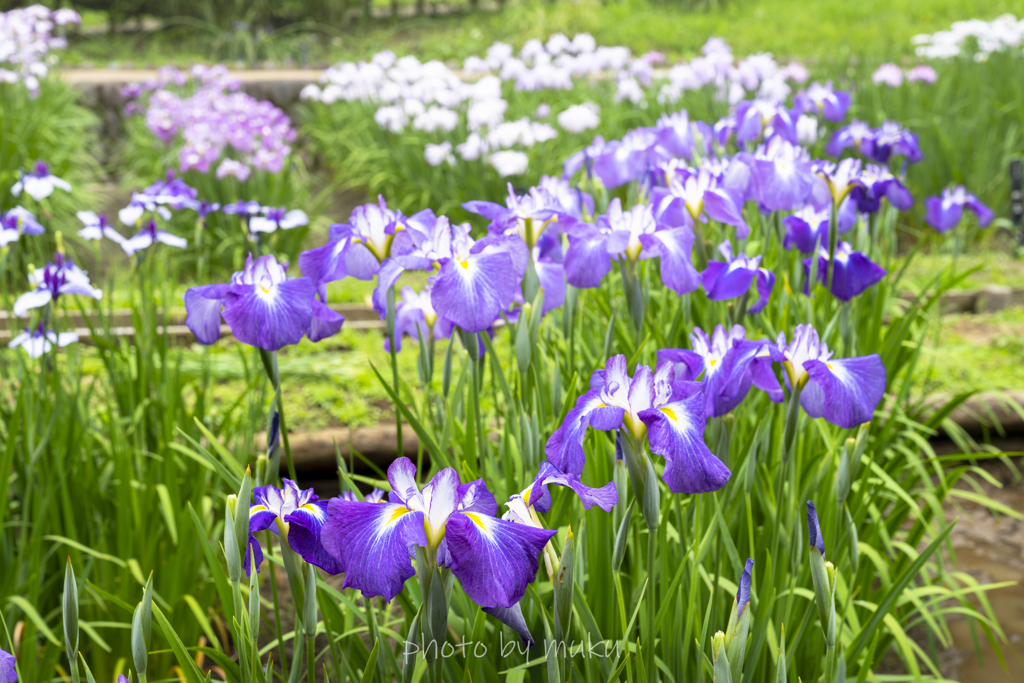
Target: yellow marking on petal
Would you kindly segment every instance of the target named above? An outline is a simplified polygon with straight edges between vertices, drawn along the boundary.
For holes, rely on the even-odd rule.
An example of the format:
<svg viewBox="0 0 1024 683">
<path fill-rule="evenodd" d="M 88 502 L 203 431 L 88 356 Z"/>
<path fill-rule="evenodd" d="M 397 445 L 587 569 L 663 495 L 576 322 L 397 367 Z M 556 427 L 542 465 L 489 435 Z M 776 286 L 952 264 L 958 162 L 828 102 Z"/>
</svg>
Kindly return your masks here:
<svg viewBox="0 0 1024 683">
<path fill-rule="evenodd" d="M 835 369 L 833 367 L 831 364 L 827 363 L 826 364 L 827 368 L 831 371 Z"/>
<path fill-rule="evenodd" d="M 322 513 L 321 509 L 311 504 L 306 504 L 299 507 L 299 509 L 307 511 L 319 520 L 322 519 Z"/>
<path fill-rule="evenodd" d="M 709 364 L 712 368 L 717 364 L 718 360 L 719 359 L 714 358 L 710 358 L 712 359 L 709 359 Z"/>
<path fill-rule="evenodd" d="M 468 260 L 463 260 L 459 261 L 459 263 L 464 269 L 468 270 Z"/>
<path fill-rule="evenodd" d="M 660 410 L 669 418 L 674 422 L 678 422 L 678 418 L 674 410 L 668 407 L 661 407 Z"/>
<path fill-rule="evenodd" d="M 476 524 L 486 533 L 491 534 L 489 529 L 481 518 L 477 514 L 470 512 L 462 513 Z"/>
<path fill-rule="evenodd" d="M 250 508 L 250 518 L 255 514 L 260 512 L 267 511 L 267 508 L 263 505 L 255 505 Z"/>
<path fill-rule="evenodd" d="M 385 521 L 385 525 L 388 525 L 394 522 L 410 511 L 404 506 L 398 506 L 392 513 L 389 518 Z"/>
</svg>

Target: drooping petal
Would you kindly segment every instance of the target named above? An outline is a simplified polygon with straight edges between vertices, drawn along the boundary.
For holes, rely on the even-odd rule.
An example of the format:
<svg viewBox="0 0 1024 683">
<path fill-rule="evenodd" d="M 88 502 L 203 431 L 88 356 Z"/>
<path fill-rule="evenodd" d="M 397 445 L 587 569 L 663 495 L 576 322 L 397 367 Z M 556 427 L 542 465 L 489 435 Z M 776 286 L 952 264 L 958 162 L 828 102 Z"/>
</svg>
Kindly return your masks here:
<svg viewBox="0 0 1024 683">
<path fill-rule="evenodd" d="M 229 285 L 223 284 L 213 284 L 189 288 L 184 295 L 184 300 L 187 314 L 186 325 L 200 343 L 208 345 L 216 342 L 220 338 L 221 310 L 228 295 Z"/>
<path fill-rule="evenodd" d="M 758 293 L 758 301 L 752 306 L 748 307 L 748 313 L 753 314 L 758 313 L 764 309 L 768 302 L 775 283 L 776 277 L 774 272 L 764 268 L 758 268 L 756 275 L 756 289 Z"/>
<path fill-rule="evenodd" d="M 648 440 L 652 451 L 664 457 L 667 461 L 663 477 L 672 492 L 695 494 L 718 490 L 728 482 L 731 472 L 706 446 L 703 439 L 705 424 L 705 398 L 702 392 L 698 392 L 685 399 L 645 411 L 639 415 L 648 427 Z"/>
<path fill-rule="evenodd" d="M 660 257 L 660 267 L 662 280 L 666 287 L 681 295 L 695 291 L 700 285 L 700 275 L 692 263 L 692 247 L 695 238 L 691 227 L 685 226 L 677 228 L 657 230 L 653 233 L 640 235 L 640 241 L 643 246 L 644 255 Z"/>
<path fill-rule="evenodd" d="M 307 278 L 294 278 L 271 286 L 267 292 L 257 285 L 230 285 L 230 294 L 223 311 L 224 318 L 238 340 L 251 346 L 272 351 L 299 342 L 309 329 L 312 316 L 312 302 L 316 291 L 312 281 Z"/>
<path fill-rule="evenodd" d="M 463 261 L 449 259 L 432 281 L 431 303 L 438 314 L 468 332 L 480 332 L 491 326 L 498 317 L 500 312 L 510 305 L 519 282 L 515 275 L 512 259 L 507 253 L 475 254 Z"/>
<path fill-rule="evenodd" d="M 535 642 L 528 628 L 519 603 L 518 602 L 511 607 L 486 607 L 482 608 L 484 612 L 490 614 L 514 630 L 519 636 L 523 645 L 528 648 L 532 648 Z"/>
<path fill-rule="evenodd" d="M 308 277 L 315 283 L 321 296 L 326 298 L 326 283 L 344 279 L 347 274 L 346 262 L 344 256 L 349 244 L 347 237 L 336 241 L 331 241 L 324 245 L 301 253 L 299 257 L 299 264 L 304 277 Z"/>
<path fill-rule="evenodd" d="M 41 307 L 49 303 L 52 299 L 52 293 L 47 289 L 37 289 L 21 295 L 15 302 L 13 306 L 13 311 L 16 316 L 21 317 L 26 317 L 29 310 Z"/>
<path fill-rule="evenodd" d="M 449 519 L 445 536 L 451 560 L 451 569 L 469 597 L 481 607 L 512 607 L 524 596 L 527 585 L 535 579 L 539 556 L 545 545 L 556 532 L 515 523 L 471 512 L 460 512 Z"/>
<path fill-rule="evenodd" d="M 544 316 L 549 312 L 563 305 L 565 299 L 566 285 L 566 273 L 562 264 L 545 259 L 541 259 L 534 262 L 540 285 L 544 289 L 543 312 Z"/>
<path fill-rule="evenodd" d="M 308 335 L 310 341 L 317 342 L 337 334 L 340 330 L 345 320 L 344 316 L 325 305 L 319 299 L 313 298 L 312 303 L 312 315 Z"/>
<path fill-rule="evenodd" d="M 870 287 L 879 282 L 886 276 L 887 271 L 860 252 L 852 251 L 844 259 L 836 254 L 831 292 L 835 297 L 843 301 L 848 301 L 862 293 Z"/>
<path fill-rule="evenodd" d="M 727 190 L 711 188 L 704 192 L 704 211 L 708 218 L 737 227 L 736 234 L 737 239 L 746 239 L 750 233 L 750 229 L 742 215 L 741 207 L 737 206 Z"/>
<path fill-rule="evenodd" d="M 715 261 L 709 261 L 706 269 L 702 274 L 702 284 L 709 300 L 723 301 L 737 298 L 748 292 L 755 278 L 755 272 L 743 267 L 739 261 L 735 261 L 731 264 Z"/>
<path fill-rule="evenodd" d="M 402 505 L 391 503 L 356 502 L 335 498 L 328 502 L 327 518 L 320 534 L 324 548 L 335 557 L 346 573 L 343 587 L 356 587 L 368 598 L 379 595 L 390 601 L 401 591 L 406 580 L 415 574 L 411 561 L 415 546 L 426 546 L 427 540 L 424 528 L 424 514 L 410 510 Z"/>
<path fill-rule="evenodd" d="M 570 238 L 569 245 L 565 255 L 564 264 L 565 271 L 568 282 L 575 287 L 582 288 L 591 288 L 598 287 L 603 279 L 612 269 L 612 262 L 608 247 L 608 236 L 595 231 L 591 236 Z"/>
<path fill-rule="evenodd" d="M 802 364 L 810 379 L 801 394 L 801 405 L 810 417 L 823 417 L 831 423 L 844 428 L 852 428 L 871 421 L 874 412 L 884 395 L 886 384 L 886 369 L 877 353 L 866 356 L 842 359 L 831 359 L 827 361 L 809 360 Z"/>
<path fill-rule="evenodd" d="M 389 290 L 393 287 L 405 270 L 395 258 L 388 258 L 381 265 L 377 275 L 377 285 L 373 291 L 372 300 L 374 310 L 379 314 L 382 320 L 387 316 L 387 299 Z M 402 233 L 407 232 L 403 230 Z"/>
<path fill-rule="evenodd" d="M 321 533 L 327 518 L 327 501 L 313 501 L 302 505 L 284 519 L 289 525 L 288 542 L 292 549 L 308 562 L 333 575 L 343 572 L 344 568 L 338 558 L 326 550 L 322 543 Z"/>
</svg>

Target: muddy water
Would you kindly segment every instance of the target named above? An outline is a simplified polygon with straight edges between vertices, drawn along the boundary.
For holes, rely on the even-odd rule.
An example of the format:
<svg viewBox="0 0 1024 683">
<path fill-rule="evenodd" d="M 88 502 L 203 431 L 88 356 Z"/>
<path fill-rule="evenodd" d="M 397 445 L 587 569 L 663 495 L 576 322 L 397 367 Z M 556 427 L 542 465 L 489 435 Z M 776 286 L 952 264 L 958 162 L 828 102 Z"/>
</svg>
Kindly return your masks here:
<svg viewBox="0 0 1024 683">
<path fill-rule="evenodd" d="M 970 627 L 964 618 L 951 622 L 950 627 L 954 640 L 954 648 L 943 657 L 946 677 L 966 683 L 1024 683 L 1024 522 L 1005 515 L 994 515 L 977 504 L 963 502 L 950 508 L 951 513 L 961 517 L 952 535 L 958 569 L 968 573 L 982 583 L 1016 581 L 1017 585 L 992 591 L 988 597 L 1008 641 L 1001 644 L 1007 667 L 1003 670 L 995 653 L 980 630 L 976 629 L 981 645 L 976 651 Z M 1024 480 L 1015 481 L 1012 471 L 1003 464 L 990 464 L 985 468 L 1002 486 L 1002 489 L 987 482 L 981 482 L 981 490 L 992 499 L 1018 512 L 1024 513 Z M 1024 466 L 1024 461 L 1018 458 L 1016 463 L 1018 467 Z"/>
</svg>

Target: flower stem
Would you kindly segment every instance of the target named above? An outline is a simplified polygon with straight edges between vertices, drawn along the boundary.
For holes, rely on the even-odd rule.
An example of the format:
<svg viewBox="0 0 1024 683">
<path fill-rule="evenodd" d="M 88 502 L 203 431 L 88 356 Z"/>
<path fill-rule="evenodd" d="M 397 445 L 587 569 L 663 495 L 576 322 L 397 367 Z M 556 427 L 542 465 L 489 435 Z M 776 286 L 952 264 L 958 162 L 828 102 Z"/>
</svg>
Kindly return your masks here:
<svg viewBox="0 0 1024 683">
<path fill-rule="evenodd" d="M 645 647 L 645 664 L 648 680 L 653 683 L 657 680 L 657 674 L 655 663 L 656 626 L 655 623 L 657 608 L 655 596 L 655 584 L 656 578 L 655 574 L 657 543 L 657 528 L 648 528 L 648 552 L 647 565 L 648 581 L 646 593 L 647 631 L 646 637 L 648 641 Z M 657 485 L 657 482 L 647 482 L 647 485 Z"/>
<path fill-rule="evenodd" d="M 393 385 L 393 389 L 396 397 L 400 395 L 395 328 L 395 318 L 397 309 L 395 298 L 395 289 L 393 285 L 388 291 L 387 300 L 386 326 L 388 335 Z M 397 453 L 399 457 L 404 455 L 401 411 L 395 406 L 395 414 Z"/>
</svg>

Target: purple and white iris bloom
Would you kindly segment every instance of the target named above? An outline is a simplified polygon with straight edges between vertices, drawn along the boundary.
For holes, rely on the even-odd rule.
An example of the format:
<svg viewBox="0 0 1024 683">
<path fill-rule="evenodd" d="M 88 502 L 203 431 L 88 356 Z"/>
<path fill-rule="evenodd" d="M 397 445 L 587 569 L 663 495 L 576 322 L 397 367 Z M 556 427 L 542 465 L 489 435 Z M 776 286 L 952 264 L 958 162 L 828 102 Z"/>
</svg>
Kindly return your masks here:
<svg viewBox="0 0 1024 683">
<path fill-rule="evenodd" d="M 263 207 L 255 200 L 241 200 L 224 205 L 222 209 L 223 213 L 230 215 L 236 215 L 242 220 L 248 223 L 253 217 L 257 216 L 263 211 Z"/>
<path fill-rule="evenodd" d="M 821 114 L 827 120 L 833 122 L 839 122 L 843 120 L 851 104 L 851 97 L 849 92 L 833 89 L 831 80 L 823 85 L 814 81 L 807 89 L 800 92 L 794 97 L 794 105 L 796 109 L 804 113 L 812 113 Z"/>
<path fill-rule="evenodd" d="M 880 209 L 882 197 L 887 198 L 894 207 L 901 211 L 908 211 L 913 205 L 913 197 L 901 181 L 885 166 L 870 164 L 865 167 L 860 175 L 860 184 L 852 189 L 850 196 L 857 204 L 857 209 L 862 213 L 875 213 Z"/>
<path fill-rule="evenodd" d="M 49 352 L 55 344 L 59 349 L 79 341 L 79 335 L 74 332 L 67 332 L 57 333 L 51 330 L 46 330 L 44 321 L 40 321 L 39 326 L 33 331 L 26 328 L 23 332 L 14 337 L 8 344 L 8 348 L 22 348 L 31 358 L 36 359 Z"/>
<path fill-rule="evenodd" d="M 825 161 L 818 161 L 813 164 L 816 174 L 825 181 L 830 196 L 834 207 L 840 207 L 853 188 L 864 185 L 861 180 L 862 164 L 859 159 L 847 158 L 836 163 Z M 827 199 L 822 203 L 816 195 L 812 203 L 819 207 L 827 203 Z"/>
<path fill-rule="evenodd" d="M 20 206 L 16 206 L 0 215 L 0 249 L 19 239 L 22 234 L 36 235 L 45 233 L 44 227 L 38 222 L 33 214 Z"/>
<path fill-rule="evenodd" d="M 596 287 L 612 267 L 612 260 L 625 259 L 631 261 L 660 257 L 661 273 L 664 284 L 680 295 L 697 290 L 700 276 L 692 264 L 691 252 L 695 236 L 689 226 L 670 227 L 655 220 L 651 207 L 639 203 L 624 213 L 619 198 L 614 198 L 609 205 L 607 214 L 598 217 L 596 225 L 578 223 L 566 229 L 571 238 L 565 259 L 565 268 L 569 283 L 578 287 Z"/>
<path fill-rule="evenodd" d="M 185 292 L 186 324 L 200 343 L 210 345 L 219 339 L 222 316 L 236 338 L 245 344 L 270 351 L 276 351 L 284 346 L 298 343 L 305 335 L 314 343 L 337 333 L 345 319 L 316 298 L 316 287 L 308 277 L 287 278 L 286 271 L 271 254 L 254 259 L 249 254 L 244 270 L 233 273 L 230 283 L 205 285 L 191 288 Z"/>
<path fill-rule="evenodd" d="M 326 284 L 350 276 L 360 280 L 370 280 L 378 274 L 384 261 L 391 256 L 391 247 L 397 233 L 405 228 L 404 218 L 400 212 L 389 209 L 382 195 L 376 204 L 372 203 L 359 206 L 354 209 L 347 224 L 332 224 L 329 229 L 328 241 L 322 246 L 302 253 L 299 258 L 299 264 L 304 274 L 312 279 L 322 296 L 326 296 Z"/>
<path fill-rule="evenodd" d="M 29 310 L 41 307 L 58 300 L 61 295 L 75 295 L 86 296 L 98 300 L 102 299 L 102 292 L 91 285 L 88 275 L 74 264 L 71 258 L 58 251 L 53 262 L 29 274 L 30 285 L 35 289 L 20 296 L 14 303 L 13 311 L 17 317 L 26 317 Z"/>
<path fill-rule="evenodd" d="M 390 256 L 383 260 L 377 273 L 377 283 L 372 296 L 373 309 L 384 319 L 387 314 L 387 298 L 390 290 L 406 270 L 419 270 L 432 271 L 438 267 L 440 259 L 451 257 L 452 230 L 448 218 L 444 216 L 436 217 L 432 210 L 427 209 L 417 213 L 410 217 L 401 219 L 402 223 L 396 228 L 389 252 Z"/>
<path fill-rule="evenodd" d="M 67 192 L 71 192 L 72 188 L 65 180 L 50 174 L 48 164 L 39 160 L 31 172 L 23 174 L 12 186 L 10 191 L 13 196 L 19 196 L 23 191 L 38 202 L 51 195 L 55 189 L 61 189 Z"/>
<path fill-rule="evenodd" d="M 836 248 L 831 289 L 833 296 L 842 301 L 849 301 L 883 279 L 888 271 L 872 261 L 863 253 L 854 251 L 849 242 L 840 242 Z M 827 286 L 829 256 L 827 247 L 819 249 L 817 278 L 817 282 L 823 286 Z M 809 293 L 809 281 L 813 258 L 806 258 L 804 262 L 804 293 Z"/>
<path fill-rule="evenodd" d="M 733 191 L 724 186 L 724 179 L 716 177 L 709 169 L 701 168 L 682 172 L 673 179 L 666 188 L 657 187 L 652 190 L 652 204 L 655 216 L 659 221 L 672 227 L 691 226 L 697 221 L 705 222 L 709 219 L 737 227 L 737 239 L 746 239 L 751 231 L 742 216 L 743 197 L 741 193 Z"/>
<path fill-rule="evenodd" d="M 940 197 L 930 197 L 925 199 L 926 214 L 925 221 L 939 232 L 943 233 L 957 226 L 962 219 L 964 207 L 975 213 L 979 226 L 985 228 L 991 223 L 994 217 L 994 212 L 984 204 L 979 201 L 977 197 L 969 192 L 962 185 L 944 189 Z"/>
<path fill-rule="evenodd" d="M 130 256 L 151 246 L 157 242 L 183 250 L 187 245 L 187 240 L 162 230 L 158 229 L 154 221 L 150 221 L 146 227 L 142 229 L 135 235 L 127 239 L 123 239 L 120 243 L 125 252 Z"/>
<path fill-rule="evenodd" d="M 871 421 L 875 409 L 883 398 L 886 387 L 886 368 L 877 354 L 843 359 L 832 358 L 833 353 L 822 343 L 816 330 L 810 325 L 797 325 L 792 343 L 787 343 L 785 332 L 780 333 L 776 345 L 770 348 L 774 362 L 781 362 L 786 372 L 786 384 L 792 388 L 801 387 L 800 402 L 805 412 L 812 418 L 824 417 L 828 422 L 844 428 L 852 428 Z"/>
<path fill-rule="evenodd" d="M 513 303 L 525 270 L 518 267 L 515 257 L 522 243 L 517 236 L 492 235 L 476 243 L 469 235 L 469 225 L 452 227 L 451 256 L 439 259 L 440 269 L 430 280 L 432 306 L 438 315 L 470 333 L 482 332 L 492 326 L 502 312 Z"/>
<path fill-rule="evenodd" d="M 893 121 L 884 121 L 880 127 L 874 131 L 870 144 L 870 149 L 865 149 L 865 153 L 879 163 L 886 164 L 892 155 L 903 155 L 908 163 L 917 163 L 923 159 L 923 154 L 920 149 L 917 136 Z"/>
<path fill-rule="evenodd" d="M 427 558 L 436 558 L 438 566 L 450 569 L 470 598 L 483 608 L 513 608 L 524 595 L 527 585 L 534 580 L 540 553 L 555 532 L 496 518 L 497 503 L 481 479 L 463 485 L 456 471 L 450 468 L 442 469 L 420 490 L 416 482 L 416 466 L 405 457 L 396 460 L 387 470 L 391 488 L 387 503 L 356 502 L 335 498 L 328 502 L 327 520 L 321 535 L 324 547 L 338 559 L 346 574 L 343 586 L 358 588 L 366 598 L 381 596 L 390 601 L 402 590 L 405 582 L 416 573 L 410 560 L 417 546 L 427 548 Z"/>
<path fill-rule="evenodd" d="M 564 214 L 576 220 L 583 220 L 588 216 L 594 216 L 594 200 L 592 195 L 573 186 L 565 179 L 555 176 L 548 176 L 544 175 L 538 184 L 539 188 L 547 192 L 553 201 L 552 204 L 558 208 Z"/>
<path fill-rule="evenodd" d="M 365 495 L 363 498 L 366 502 L 377 503 L 383 502 L 385 500 L 386 494 L 381 488 L 374 488 L 370 493 Z M 359 500 L 353 491 L 344 491 L 339 494 L 341 499 L 349 501 L 357 501 Z"/>
<path fill-rule="evenodd" d="M 108 222 L 105 214 L 97 214 L 91 211 L 79 211 L 76 215 L 85 227 L 79 230 L 77 234 L 84 239 L 89 241 L 94 240 L 100 240 L 103 236 L 120 245 L 123 245 L 125 238 Z"/>
<path fill-rule="evenodd" d="M 692 349 L 662 349 L 657 352 L 658 367 L 667 362 L 673 364 L 678 393 L 684 392 L 686 383 L 699 380 L 702 384 L 705 397 L 705 411 L 708 417 L 723 416 L 738 406 L 749 392 L 752 385 L 766 392 L 772 402 L 779 403 L 784 399 L 783 391 L 773 371 L 769 348 L 770 342 L 766 340 L 746 341 L 746 330 L 740 325 L 735 325 L 727 332 L 723 325 L 717 325 L 710 338 L 703 330 L 695 327 L 690 336 Z"/>
<path fill-rule="evenodd" d="M 564 215 L 570 222 L 576 219 L 565 212 L 561 203 L 548 191 L 540 187 L 531 187 L 527 193 L 521 196 L 515 194 L 513 186 L 509 182 L 506 206 L 487 201 L 477 200 L 466 202 L 462 205 L 465 210 L 480 215 L 489 220 L 488 230 L 491 235 L 517 236 L 522 244 L 516 248 L 514 255 L 517 271 L 526 272 L 531 251 L 547 228 L 557 223 Z"/>
<path fill-rule="evenodd" d="M 321 501 L 312 489 L 300 490 L 293 480 L 283 479 L 283 488 L 279 489 L 272 486 L 255 487 L 252 492 L 254 501 L 249 510 L 249 537 L 248 544 L 254 553 L 257 570 L 262 563 L 263 553 L 255 533 L 269 529 L 283 540 L 287 539 L 289 547 L 310 563 L 333 575 L 340 573 L 344 570 L 337 558 L 326 550 L 321 541 L 321 533 L 327 517 L 327 501 Z M 251 562 L 247 552 L 245 563 L 247 576 L 251 570 Z"/>
<path fill-rule="evenodd" d="M 782 105 L 764 100 L 749 100 L 738 103 L 734 115 L 736 123 L 736 144 L 742 146 L 748 142 L 760 139 L 762 135 L 766 138 L 776 135 L 793 144 L 797 144 L 796 123 L 797 116 Z"/>
<path fill-rule="evenodd" d="M 866 154 L 870 152 L 875 133 L 867 123 L 854 119 L 847 126 L 840 128 L 834 132 L 825 147 L 826 153 L 838 158 L 846 148 L 852 147 L 859 152 Z"/>
<path fill-rule="evenodd" d="M 279 229 L 289 230 L 298 227 L 308 225 L 309 221 L 307 214 L 300 209 L 289 210 L 285 207 L 262 207 L 262 215 L 254 216 L 249 219 L 249 230 L 253 233 L 272 233 Z"/>
<path fill-rule="evenodd" d="M 687 159 L 692 159 L 695 142 L 693 130 L 686 110 L 675 113 L 661 115 L 655 126 L 657 133 L 658 143 L 666 152 L 674 157 L 681 157 Z"/>
<path fill-rule="evenodd" d="M 547 459 L 564 471 L 582 471 L 584 456 L 582 445 L 588 426 L 605 431 L 623 428 L 637 443 L 647 438 L 651 451 L 664 457 L 666 461 L 663 479 L 674 493 L 700 493 L 722 489 L 731 475 L 729 469 L 709 451 L 702 438 L 706 424 L 705 399 L 700 383 L 676 383 L 674 363 L 662 362 L 653 373 L 648 366 L 637 366 L 633 377 L 629 378 L 625 356 L 618 355 L 609 359 L 604 369 L 595 371 L 591 377 L 590 390 L 581 396 L 546 444 Z"/>
<path fill-rule="evenodd" d="M 818 180 L 814 174 L 809 156 L 805 149 L 780 137 L 773 137 L 768 143 L 759 147 L 752 155 L 745 154 L 737 155 L 748 162 L 752 170 L 751 181 L 753 196 L 761 206 L 770 211 L 788 211 L 804 204 L 810 197 Z"/>
<path fill-rule="evenodd" d="M 727 260 L 723 261 L 709 260 L 706 268 L 701 274 L 701 281 L 708 299 L 719 301 L 735 299 L 748 293 L 752 284 L 756 283 L 758 301 L 746 310 L 750 313 L 758 313 L 766 307 L 776 279 L 774 272 L 760 266 L 761 255 L 749 257 L 744 253 L 734 257 L 731 243 L 727 240 L 719 244 L 718 251 Z"/>
<path fill-rule="evenodd" d="M 829 227 L 831 216 L 831 208 L 827 205 L 819 210 L 813 204 L 808 204 L 782 220 L 786 230 L 783 242 L 784 249 L 797 249 L 801 252 L 811 254 L 818 248 L 829 245 Z M 849 196 L 843 200 L 837 213 L 837 233 L 842 234 L 847 232 L 857 223 L 857 203 Z"/>
<path fill-rule="evenodd" d="M 646 170 L 662 158 L 670 155 L 659 146 L 659 134 L 655 128 L 637 128 L 625 134 L 621 140 L 607 142 L 593 161 L 592 171 L 594 175 L 607 188 L 614 188 L 640 178 Z"/>
<path fill-rule="evenodd" d="M 415 340 L 420 339 L 426 342 L 431 339 L 448 338 L 451 334 L 453 324 L 438 316 L 431 302 L 431 293 L 429 287 L 418 293 L 411 286 L 406 286 L 401 290 L 400 298 L 396 303 L 395 326 L 395 351 L 401 351 L 403 337 L 408 336 Z M 390 338 L 384 340 L 384 350 L 390 352 Z"/>
</svg>

